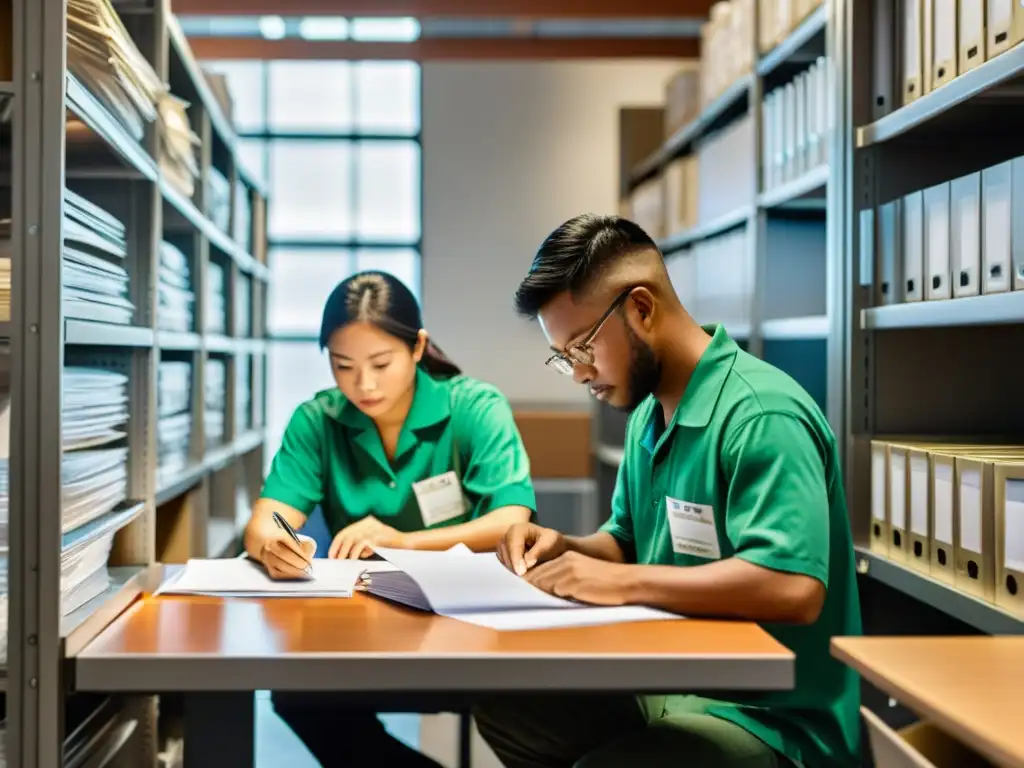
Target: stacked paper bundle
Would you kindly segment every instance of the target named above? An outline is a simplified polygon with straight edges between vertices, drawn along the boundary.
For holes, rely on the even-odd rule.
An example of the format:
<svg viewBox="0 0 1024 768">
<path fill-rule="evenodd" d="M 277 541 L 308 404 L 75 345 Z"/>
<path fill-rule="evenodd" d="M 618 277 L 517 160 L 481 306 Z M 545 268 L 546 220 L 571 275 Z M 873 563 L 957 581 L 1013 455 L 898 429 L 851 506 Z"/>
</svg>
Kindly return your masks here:
<svg viewBox="0 0 1024 768">
<path fill-rule="evenodd" d="M 246 357 L 238 357 L 235 391 L 235 400 L 237 433 L 251 428 L 251 381 L 253 360 Z"/>
<path fill-rule="evenodd" d="M 160 329 L 181 332 L 191 332 L 194 326 L 194 293 L 191 289 L 190 270 L 188 259 L 179 249 L 167 242 L 162 242 L 160 246 L 160 264 L 159 269 L 157 322 Z"/>
<path fill-rule="evenodd" d="M 190 363 L 182 361 L 164 360 L 159 363 L 158 376 L 158 424 L 157 428 L 158 482 L 162 484 L 168 482 L 187 468 L 189 460 L 189 452 L 192 426 L 191 399 L 192 367 Z"/>
<path fill-rule="evenodd" d="M 195 184 L 199 174 L 197 154 L 201 142 L 198 136 L 192 131 L 187 114 L 188 103 L 170 94 L 165 94 L 159 101 L 160 128 L 160 147 L 159 166 L 164 177 L 185 196 L 191 198 L 195 191 Z"/>
<path fill-rule="evenodd" d="M 10 320 L 11 280 L 11 243 L 10 239 L 11 233 L 11 224 L 10 219 L 2 219 L 0 223 L 0 321 L 6 322 Z"/>
<path fill-rule="evenodd" d="M 229 232 L 230 228 L 231 200 L 231 185 L 225 176 L 216 168 L 210 167 L 207 174 L 205 195 L 206 213 L 216 226 L 225 232 Z"/>
<path fill-rule="evenodd" d="M 218 444 L 223 440 L 225 427 L 226 371 L 225 361 L 221 358 L 209 358 L 204 371 L 205 379 L 204 408 L 204 428 L 207 441 L 212 444 Z"/>
<path fill-rule="evenodd" d="M 205 326 L 207 332 L 215 334 L 224 334 L 226 330 L 226 281 L 225 272 L 222 266 L 216 262 L 210 261 L 207 268 L 207 280 Z"/>
<path fill-rule="evenodd" d="M 107 560 L 116 533 L 133 513 L 130 509 L 120 509 L 127 496 L 127 449 L 123 444 L 128 417 L 128 378 L 124 374 L 92 366 L 65 365 L 61 411 L 64 454 L 62 461 L 62 527 L 61 584 L 62 616 L 69 614 L 107 589 L 109 582 Z"/>
<path fill-rule="evenodd" d="M 126 131 L 138 141 L 143 140 L 146 124 L 154 122 L 158 116 L 157 106 L 167 89 L 150 64 L 137 48 L 108 0 L 67 0 L 67 66 L 70 74 L 76 78 L 95 96 Z"/>
<path fill-rule="evenodd" d="M 247 337 L 251 335 L 252 293 L 252 284 L 250 278 L 243 274 L 237 274 L 235 281 L 235 304 L 234 308 L 235 326 L 235 335 L 242 337 Z"/>
<path fill-rule="evenodd" d="M 236 181 L 235 198 L 236 202 L 233 226 L 233 238 L 244 247 L 246 251 L 252 251 L 252 203 L 249 190 L 240 179 Z"/>
<path fill-rule="evenodd" d="M 121 222 L 106 211 L 69 190 L 65 190 L 63 265 L 62 279 L 64 290 L 63 303 L 65 316 L 119 324 L 131 324 L 135 307 L 128 299 L 128 271 L 114 260 L 123 260 L 126 254 L 125 227 Z"/>
</svg>

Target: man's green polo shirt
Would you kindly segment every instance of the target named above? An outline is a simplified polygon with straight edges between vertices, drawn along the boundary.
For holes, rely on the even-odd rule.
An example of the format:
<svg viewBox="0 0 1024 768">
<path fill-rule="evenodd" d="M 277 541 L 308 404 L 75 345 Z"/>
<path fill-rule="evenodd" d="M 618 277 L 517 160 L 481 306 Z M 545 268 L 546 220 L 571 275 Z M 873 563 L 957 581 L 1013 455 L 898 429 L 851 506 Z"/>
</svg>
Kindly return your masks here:
<svg viewBox="0 0 1024 768">
<path fill-rule="evenodd" d="M 811 626 L 765 625 L 765 629 L 797 656 L 795 690 L 745 695 L 738 702 L 714 702 L 707 713 L 735 722 L 795 762 L 810 766 L 854 766 L 859 742 L 859 683 L 856 675 L 829 655 L 830 637 L 861 634 L 853 550 L 835 438 L 825 418 L 811 397 L 787 374 L 739 349 L 722 327 L 707 326 L 713 338 L 697 366 L 671 422 L 665 426 L 662 408 L 651 396 L 631 416 L 609 521 L 603 526 L 638 563 L 687 567 L 705 564 L 716 558 L 738 557 L 765 568 L 810 576 L 827 586 L 827 597 L 819 619 Z M 679 709 L 687 709 L 682 698 L 669 697 L 663 711 L 671 715 L 674 698 Z M 667 512 L 676 512 L 674 538 Z"/>
<path fill-rule="evenodd" d="M 465 522 L 501 507 L 519 505 L 536 510 L 529 461 L 507 400 L 495 387 L 465 376 L 435 378 L 420 369 L 416 375 L 414 400 L 401 432 L 393 461 L 389 462 L 374 423 L 336 388 L 323 391 L 297 408 L 289 423 L 262 490 L 262 498 L 273 499 L 309 515 L 320 504 L 332 534 L 369 514 L 402 532 L 422 531 L 425 526 L 412 486 L 416 482 L 454 471 L 459 477 L 468 507 L 466 514 L 437 524 L 451 525 Z"/>
</svg>

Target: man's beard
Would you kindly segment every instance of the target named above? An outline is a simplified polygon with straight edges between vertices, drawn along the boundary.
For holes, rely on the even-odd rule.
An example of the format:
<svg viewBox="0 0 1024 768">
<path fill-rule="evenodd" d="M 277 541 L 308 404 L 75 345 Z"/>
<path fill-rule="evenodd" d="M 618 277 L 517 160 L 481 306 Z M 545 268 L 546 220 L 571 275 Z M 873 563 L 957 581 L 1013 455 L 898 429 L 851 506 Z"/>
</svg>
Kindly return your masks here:
<svg viewBox="0 0 1024 768">
<path fill-rule="evenodd" d="M 616 407 L 620 410 L 629 412 L 636 408 L 640 403 L 655 391 L 660 380 L 661 366 L 652 348 L 640 339 L 627 324 L 626 326 L 627 338 L 631 352 L 631 357 L 629 375 L 627 386 L 627 403 Z"/>
</svg>

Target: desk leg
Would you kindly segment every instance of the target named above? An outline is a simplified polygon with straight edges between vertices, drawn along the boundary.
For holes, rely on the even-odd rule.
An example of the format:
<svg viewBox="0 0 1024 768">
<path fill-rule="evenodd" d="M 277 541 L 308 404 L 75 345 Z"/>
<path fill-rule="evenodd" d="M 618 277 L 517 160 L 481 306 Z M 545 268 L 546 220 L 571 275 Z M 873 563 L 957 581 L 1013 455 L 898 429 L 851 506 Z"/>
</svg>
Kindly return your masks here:
<svg viewBox="0 0 1024 768">
<path fill-rule="evenodd" d="M 184 713 L 185 745 L 184 768 L 221 768 L 228 763 L 239 768 L 250 768 L 255 765 L 255 723 L 254 696 L 252 692 L 219 692 L 215 693 L 189 693 L 185 694 Z"/>
</svg>

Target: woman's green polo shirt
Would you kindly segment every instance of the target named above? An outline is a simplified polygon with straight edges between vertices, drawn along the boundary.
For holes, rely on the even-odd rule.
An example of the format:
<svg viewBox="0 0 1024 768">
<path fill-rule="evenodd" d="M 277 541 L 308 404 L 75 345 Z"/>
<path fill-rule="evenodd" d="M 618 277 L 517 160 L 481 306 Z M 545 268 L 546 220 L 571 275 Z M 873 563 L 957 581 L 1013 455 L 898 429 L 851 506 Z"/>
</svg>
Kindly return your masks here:
<svg viewBox="0 0 1024 768">
<path fill-rule="evenodd" d="M 417 373 L 412 406 L 400 434 L 394 459 L 389 462 L 374 423 L 336 388 L 322 391 L 295 409 L 260 496 L 275 500 L 309 515 L 319 504 L 332 534 L 369 514 L 402 532 L 422 531 L 425 527 L 412 486 L 416 482 L 454 471 L 459 476 L 467 503 L 467 513 L 434 526 L 460 524 L 499 508 L 513 505 L 536 509 L 528 458 L 508 401 L 495 387 L 465 376 L 435 378 L 421 369 Z"/>
</svg>

